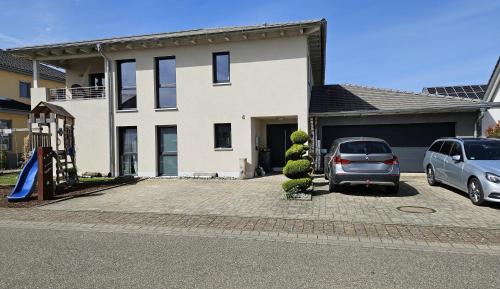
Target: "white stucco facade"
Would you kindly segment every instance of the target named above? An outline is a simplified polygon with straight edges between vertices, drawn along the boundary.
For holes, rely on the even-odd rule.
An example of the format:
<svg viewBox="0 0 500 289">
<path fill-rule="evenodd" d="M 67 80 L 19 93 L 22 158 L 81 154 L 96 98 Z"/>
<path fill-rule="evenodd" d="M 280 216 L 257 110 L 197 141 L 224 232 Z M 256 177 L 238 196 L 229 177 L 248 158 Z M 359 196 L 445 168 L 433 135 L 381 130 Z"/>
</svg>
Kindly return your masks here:
<svg viewBox="0 0 500 289">
<path fill-rule="evenodd" d="M 252 177 L 258 161 L 259 149 L 266 147 L 266 124 L 295 123 L 300 130 L 308 131 L 308 105 L 312 74 L 310 67 L 308 36 L 301 33 L 293 36 L 253 39 L 194 45 L 186 45 L 152 48 L 123 49 L 104 53 L 111 65 L 109 75 L 112 85 L 109 95 L 113 101 L 112 110 L 113 128 L 110 136 L 109 98 L 97 99 L 55 101 L 53 103 L 62 106 L 75 117 L 75 136 L 78 172 L 98 172 L 106 174 L 112 169 L 110 154 L 114 151 L 114 174 L 119 174 L 118 131 L 120 127 L 137 127 L 138 176 L 159 176 L 157 130 L 158 126 L 176 126 L 177 132 L 178 176 L 192 176 L 198 174 L 216 174 L 220 177 L 241 177 L 241 159 L 247 159 L 246 177 Z M 176 91 L 177 109 L 156 109 L 155 57 L 176 56 Z M 137 109 L 124 111 L 118 109 L 117 60 L 134 59 L 136 64 Z M 68 88 L 76 84 L 87 87 L 89 74 L 105 72 L 104 56 L 95 54 L 90 57 L 68 57 L 66 68 Z M 230 52 L 230 84 L 213 84 L 212 57 L 214 52 Z M 230 123 L 232 149 L 219 150 L 214 148 L 214 127 L 215 123 Z M 42 101 L 48 101 L 46 88 L 32 88 L 32 107 Z"/>
</svg>

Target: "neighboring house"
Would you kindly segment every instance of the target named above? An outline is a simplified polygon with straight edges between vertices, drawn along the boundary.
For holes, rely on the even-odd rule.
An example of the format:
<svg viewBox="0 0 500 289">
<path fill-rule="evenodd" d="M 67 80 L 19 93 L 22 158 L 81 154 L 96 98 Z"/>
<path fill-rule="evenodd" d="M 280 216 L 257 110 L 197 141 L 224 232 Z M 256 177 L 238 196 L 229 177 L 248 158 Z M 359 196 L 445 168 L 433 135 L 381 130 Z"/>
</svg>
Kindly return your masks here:
<svg viewBox="0 0 500 289">
<path fill-rule="evenodd" d="M 289 134 L 298 127 L 312 135 L 311 152 L 320 161 L 320 148 L 327 149 L 335 137 L 359 135 L 384 137 L 396 148 L 407 171 L 420 171 L 424 148 L 436 138 L 443 136 L 474 136 L 478 112 L 482 105 L 479 101 L 452 97 L 443 97 L 347 85 L 324 85 L 326 29 L 326 20 L 315 20 L 252 26 L 206 29 L 36 46 L 11 49 L 11 52 L 33 59 L 35 66 L 40 61 L 66 68 L 66 87 L 49 90 L 42 86 L 32 88 L 33 107 L 40 101 L 55 102 L 76 117 L 75 127 L 76 149 L 80 171 L 109 172 L 116 174 L 135 174 L 141 176 L 181 176 L 212 175 L 238 177 L 246 170 L 246 176 L 251 178 L 257 165 L 279 169 L 285 164 L 284 152 L 290 144 Z M 242 166 L 242 159 L 246 159 L 246 167 Z"/>
<path fill-rule="evenodd" d="M 480 116 L 481 122 L 478 127 L 478 136 L 486 136 L 486 130 L 500 121 L 500 99 L 499 95 L 500 73 L 500 56 L 490 77 L 488 84 L 438 87 L 429 87 L 423 88 L 423 93 L 442 95 L 446 96 L 459 97 L 466 99 L 478 100 L 484 102 L 487 107 Z"/>
<path fill-rule="evenodd" d="M 0 50 L 0 129 L 27 129 L 27 116 L 31 108 L 31 89 L 33 82 L 33 64 L 31 60 L 14 56 L 5 51 Z M 8 168 L 16 167 L 17 163 L 17 157 L 23 152 L 23 141 L 28 132 L 15 132 L 7 134 L 0 134 L 0 151 L 7 152 L 8 162 Z M 40 66 L 40 85 L 47 87 L 60 87 L 64 82 L 64 73 L 60 71 L 47 66 Z"/>
<path fill-rule="evenodd" d="M 491 104 L 491 108 L 485 113 L 482 121 L 483 135 L 487 136 L 486 135 L 486 130 L 490 127 L 496 125 L 500 120 L 500 56 L 489 80 L 487 88 L 484 97 L 484 101 Z"/>
</svg>

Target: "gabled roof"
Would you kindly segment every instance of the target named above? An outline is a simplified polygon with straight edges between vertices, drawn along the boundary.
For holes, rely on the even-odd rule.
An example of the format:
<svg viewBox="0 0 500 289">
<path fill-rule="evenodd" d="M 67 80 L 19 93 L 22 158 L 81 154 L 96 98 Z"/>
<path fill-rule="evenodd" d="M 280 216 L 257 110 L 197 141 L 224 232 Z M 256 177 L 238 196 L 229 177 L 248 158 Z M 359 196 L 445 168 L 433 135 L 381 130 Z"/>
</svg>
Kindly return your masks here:
<svg viewBox="0 0 500 289">
<path fill-rule="evenodd" d="M 499 57 L 496 64 L 488 83 L 488 85 L 485 94 L 485 101 L 492 102 L 496 99 L 493 98 L 499 93 L 500 87 L 500 57 Z"/>
<path fill-rule="evenodd" d="M 423 88 L 422 93 L 427 94 L 435 94 L 448 96 L 465 98 L 478 100 L 482 100 L 485 94 L 488 85 L 484 84 L 479 85 L 471 85 L 451 86 L 433 87 L 429 87 Z"/>
<path fill-rule="evenodd" d="M 231 41 L 242 41 L 282 37 L 298 36 L 302 35 L 307 36 L 309 51 L 315 84 L 323 84 L 325 72 L 326 30 L 327 23 L 325 19 L 311 20 L 256 25 L 199 29 L 131 36 L 107 38 L 84 41 L 69 42 L 16 48 L 6 49 L 17 55 L 48 61 L 68 57 L 74 58 L 80 55 L 92 55 L 99 56 L 98 51 L 109 52 L 134 49 L 143 49 L 163 47 L 175 47 L 185 45 L 197 45 Z"/>
<path fill-rule="evenodd" d="M 381 115 L 419 113 L 455 112 L 462 111 L 476 111 L 485 106 L 485 104 L 477 100 L 473 100 L 456 97 L 433 95 L 378 88 L 364 86 L 345 84 L 340 85 L 334 85 L 314 86 L 312 90 L 310 106 L 310 116 L 332 116 L 355 115 Z"/>
<path fill-rule="evenodd" d="M 5 51 L 0 50 L 0 70 L 4 70 L 27 75 L 32 76 L 33 72 L 33 62 L 26 58 L 15 56 Z M 65 80 L 65 73 L 56 69 L 50 67 L 42 64 L 40 64 L 39 69 L 40 73 L 40 77 L 44 79 L 62 82 L 66 81 Z"/>
<path fill-rule="evenodd" d="M 12 111 L 29 112 L 30 110 L 30 105 L 14 100 L 8 98 L 0 97 L 0 111 L 9 110 L 7 111 Z"/>
<path fill-rule="evenodd" d="M 46 102 L 39 102 L 38 105 L 31 110 L 31 113 L 36 114 L 43 113 L 45 114 L 50 113 L 54 113 L 59 116 L 65 117 L 70 119 L 74 119 L 74 117 L 66 110 L 63 107 Z"/>
</svg>

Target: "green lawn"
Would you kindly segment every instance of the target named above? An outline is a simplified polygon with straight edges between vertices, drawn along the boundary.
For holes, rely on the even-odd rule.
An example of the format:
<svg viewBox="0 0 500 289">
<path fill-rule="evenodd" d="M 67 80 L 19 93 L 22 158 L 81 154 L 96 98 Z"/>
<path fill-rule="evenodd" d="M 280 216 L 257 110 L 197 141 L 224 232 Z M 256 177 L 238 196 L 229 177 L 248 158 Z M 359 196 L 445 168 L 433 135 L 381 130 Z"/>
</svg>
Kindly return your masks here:
<svg viewBox="0 0 500 289">
<path fill-rule="evenodd" d="M 0 185 L 7 186 L 13 186 L 16 184 L 18 177 L 19 174 L 17 173 L 8 173 L 10 174 L 6 174 L 0 175 Z"/>
</svg>

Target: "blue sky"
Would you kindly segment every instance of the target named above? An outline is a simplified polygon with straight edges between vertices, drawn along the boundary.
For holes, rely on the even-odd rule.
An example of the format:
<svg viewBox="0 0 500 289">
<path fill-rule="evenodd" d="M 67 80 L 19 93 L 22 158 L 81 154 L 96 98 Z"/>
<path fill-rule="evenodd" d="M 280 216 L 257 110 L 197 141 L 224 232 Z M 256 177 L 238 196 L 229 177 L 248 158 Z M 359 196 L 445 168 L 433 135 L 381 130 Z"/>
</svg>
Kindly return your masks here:
<svg viewBox="0 0 500 289">
<path fill-rule="evenodd" d="M 0 48 L 4 48 L 47 43 L 180 30 L 185 29 L 241 25 L 324 18 L 328 20 L 326 83 L 349 83 L 406 90 L 419 91 L 425 86 L 486 83 L 500 54 L 500 0 L 463 1 L 459 0 L 412 0 L 302 1 L 263 1 L 259 0 L 247 1 L 110 1 L 78 0 L 64 1 L 0 0 Z"/>
</svg>

